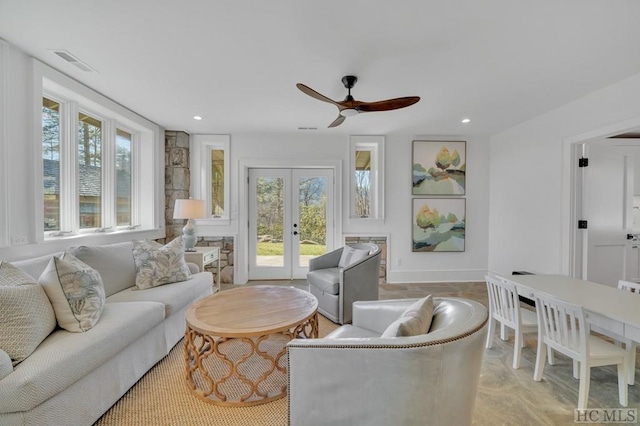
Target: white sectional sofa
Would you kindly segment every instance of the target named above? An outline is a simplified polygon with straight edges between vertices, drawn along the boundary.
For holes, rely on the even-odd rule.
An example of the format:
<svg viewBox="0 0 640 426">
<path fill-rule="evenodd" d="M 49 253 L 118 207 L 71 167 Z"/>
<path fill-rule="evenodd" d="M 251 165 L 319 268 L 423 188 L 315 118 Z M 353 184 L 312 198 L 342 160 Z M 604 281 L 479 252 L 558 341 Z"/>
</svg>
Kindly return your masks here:
<svg viewBox="0 0 640 426">
<path fill-rule="evenodd" d="M 197 272 L 197 266 L 189 265 L 193 273 L 189 280 L 143 290 L 134 290 L 136 272 L 130 242 L 100 246 L 69 248 L 69 252 L 100 273 L 105 288 L 106 302 L 101 318 L 95 326 L 86 332 L 72 333 L 58 327 L 44 340 L 30 356 L 15 366 L 11 372 L 0 380 L 0 425 L 91 425 L 120 398 L 184 336 L 186 309 L 192 302 L 212 293 L 213 278 L 210 272 Z M 55 254 L 11 263 L 37 279 Z M 8 355 L 0 350 L 0 360 Z"/>
</svg>

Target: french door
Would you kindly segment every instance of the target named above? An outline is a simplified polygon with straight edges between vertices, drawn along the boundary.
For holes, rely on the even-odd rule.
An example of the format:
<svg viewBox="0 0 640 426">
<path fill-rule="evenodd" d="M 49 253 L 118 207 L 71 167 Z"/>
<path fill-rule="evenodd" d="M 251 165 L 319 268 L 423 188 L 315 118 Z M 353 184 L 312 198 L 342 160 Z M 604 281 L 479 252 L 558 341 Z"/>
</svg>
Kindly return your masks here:
<svg viewBox="0 0 640 426">
<path fill-rule="evenodd" d="M 308 169 L 296 168 L 292 169 L 274 168 L 269 169 L 253 168 L 249 170 L 249 279 L 301 279 L 306 277 L 310 258 L 326 253 L 328 247 L 333 247 L 333 216 L 334 178 L 332 169 Z"/>
</svg>

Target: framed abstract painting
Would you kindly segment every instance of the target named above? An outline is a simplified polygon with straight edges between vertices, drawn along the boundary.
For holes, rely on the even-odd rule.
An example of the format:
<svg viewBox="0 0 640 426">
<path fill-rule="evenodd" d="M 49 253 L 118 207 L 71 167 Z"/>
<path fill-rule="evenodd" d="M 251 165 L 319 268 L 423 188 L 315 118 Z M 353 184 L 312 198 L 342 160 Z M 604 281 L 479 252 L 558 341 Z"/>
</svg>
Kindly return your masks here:
<svg viewBox="0 0 640 426">
<path fill-rule="evenodd" d="M 466 183 L 466 141 L 413 141 L 412 152 L 412 195 L 464 195 Z"/>
<path fill-rule="evenodd" d="M 466 203 L 464 198 L 413 198 L 412 203 L 412 252 L 465 252 Z"/>
</svg>

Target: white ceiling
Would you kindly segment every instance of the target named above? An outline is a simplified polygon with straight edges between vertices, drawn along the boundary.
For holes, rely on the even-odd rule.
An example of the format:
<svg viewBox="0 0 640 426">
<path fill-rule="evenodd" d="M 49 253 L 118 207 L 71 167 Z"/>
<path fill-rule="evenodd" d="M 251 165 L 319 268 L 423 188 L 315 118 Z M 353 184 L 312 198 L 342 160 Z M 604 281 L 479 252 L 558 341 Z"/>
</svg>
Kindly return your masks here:
<svg viewBox="0 0 640 426">
<path fill-rule="evenodd" d="M 0 36 L 33 56 L 84 83 L 165 128 L 196 133 L 303 133 L 297 127 L 319 127 L 318 134 L 386 134 L 398 132 L 420 135 L 493 134 L 625 78 L 640 72 L 640 2 L 635 0 L 406 0 L 402 1 L 370 0 L 248 0 L 232 1 L 210 0 L 0 0 Z M 359 80 L 352 92 L 357 100 L 372 101 L 404 96 L 421 96 L 419 104 L 397 111 L 360 114 L 332 130 L 325 127 L 337 117 L 336 107 L 307 97 L 294 86 L 298 81 L 333 99 L 340 100 L 347 94 L 340 77 L 355 74 Z M 65 49 L 95 69 L 97 73 L 84 73 L 53 54 L 51 49 Z M 473 120 L 467 125 L 459 123 L 465 116 Z M 197 114 L 205 118 L 198 123 L 191 118 Z"/>
</svg>

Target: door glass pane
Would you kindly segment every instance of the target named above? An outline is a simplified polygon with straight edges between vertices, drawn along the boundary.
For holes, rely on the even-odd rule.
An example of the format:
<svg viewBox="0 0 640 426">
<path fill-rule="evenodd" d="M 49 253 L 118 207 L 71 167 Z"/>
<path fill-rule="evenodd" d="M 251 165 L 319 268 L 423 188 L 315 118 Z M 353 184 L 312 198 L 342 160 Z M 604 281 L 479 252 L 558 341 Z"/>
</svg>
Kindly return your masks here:
<svg viewBox="0 0 640 426">
<path fill-rule="evenodd" d="M 259 177 L 256 182 L 257 226 L 257 236 L 256 265 L 260 267 L 284 267 L 283 229 L 284 225 L 284 177 Z"/>
<path fill-rule="evenodd" d="M 370 216 L 371 212 L 371 151 L 365 150 L 367 151 L 356 151 L 355 172 L 355 217 L 365 218 Z"/>
<path fill-rule="evenodd" d="M 307 177 L 300 177 L 298 182 L 299 188 L 299 254 L 298 265 L 304 267 L 308 267 L 310 259 L 326 252 L 326 205 L 327 201 L 326 197 L 327 181 L 327 177 L 320 177 L 311 176 Z"/>
<path fill-rule="evenodd" d="M 79 199 L 80 229 L 101 227 L 101 197 L 102 193 L 101 168 L 101 121 L 79 112 L 78 129 L 78 145 L 79 179 L 80 188 Z"/>
<path fill-rule="evenodd" d="M 131 159 L 132 135 L 122 130 L 117 129 L 116 136 L 116 177 L 117 181 L 116 192 L 117 226 L 124 226 L 131 225 L 131 188 L 132 184 L 131 171 Z"/>
<path fill-rule="evenodd" d="M 43 135 L 42 146 L 43 168 L 44 204 L 44 231 L 56 231 L 60 230 L 60 163 L 60 104 L 47 98 L 43 98 L 42 119 L 42 131 Z"/>
<path fill-rule="evenodd" d="M 213 217 L 222 217 L 224 213 L 225 202 L 224 197 L 224 173 L 225 169 L 224 158 L 224 150 L 212 149 L 211 154 L 212 168 L 211 185 L 212 195 L 211 193 L 212 209 L 211 213 Z"/>
</svg>

